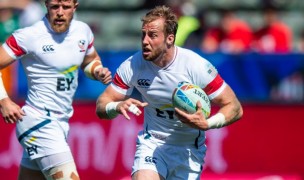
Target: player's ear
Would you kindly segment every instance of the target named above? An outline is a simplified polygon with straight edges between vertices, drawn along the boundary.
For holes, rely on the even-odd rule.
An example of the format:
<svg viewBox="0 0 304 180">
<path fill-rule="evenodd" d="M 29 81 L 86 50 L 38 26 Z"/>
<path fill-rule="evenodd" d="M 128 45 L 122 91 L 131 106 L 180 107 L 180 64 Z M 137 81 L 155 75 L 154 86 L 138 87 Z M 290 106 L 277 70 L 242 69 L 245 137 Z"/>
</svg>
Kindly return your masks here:
<svg viewBox="0 0 304 180">
<path fill-rule="evenodd" d="M 175 36 L 173 34 L 169 34 L 166 39 L 166 42 L 169 47 L 172 47 L 170 46 L 174 45 Z"/>
</svg>

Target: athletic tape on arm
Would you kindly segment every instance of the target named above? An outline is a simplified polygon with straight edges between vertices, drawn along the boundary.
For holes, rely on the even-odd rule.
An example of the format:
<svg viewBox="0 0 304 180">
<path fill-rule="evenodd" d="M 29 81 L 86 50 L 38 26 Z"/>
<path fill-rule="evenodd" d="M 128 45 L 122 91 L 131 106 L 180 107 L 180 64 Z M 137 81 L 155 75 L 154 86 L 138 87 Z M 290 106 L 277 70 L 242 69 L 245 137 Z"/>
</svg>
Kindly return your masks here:
<svg viewBox="0 0 304 180">
<path fill-rule="evenodd" d="M 208 125 L 209 129 L 211 129 L 220 128 L 224 126 L 226 122 L 225 117 L 222 113 L 218 113 L 209 118 L 207 120 Z"/>
<path fill-rule="evenodd" d="M 95 60 L 91 61 L 88 65 L 85 66 L 84 71 L 85 75 L 89 78 L 95 80 L 96 80 L 95 76 L 94 75 L 95 70 L 101 68 L 103 68 L 102 64 L 101 66 L 101 61 L 99 60 Z"/>
<path fill-rule="evenodd" d="M 114 118 L 119 114 L 116 110 L 117 106 L 121 101 L 117 101 L 119 102 L 109 102 L 108 105 L 107 103 L 105 108 L 106 114 L 107 114 L 109 118 L 113 119 Z"/>
</svg>

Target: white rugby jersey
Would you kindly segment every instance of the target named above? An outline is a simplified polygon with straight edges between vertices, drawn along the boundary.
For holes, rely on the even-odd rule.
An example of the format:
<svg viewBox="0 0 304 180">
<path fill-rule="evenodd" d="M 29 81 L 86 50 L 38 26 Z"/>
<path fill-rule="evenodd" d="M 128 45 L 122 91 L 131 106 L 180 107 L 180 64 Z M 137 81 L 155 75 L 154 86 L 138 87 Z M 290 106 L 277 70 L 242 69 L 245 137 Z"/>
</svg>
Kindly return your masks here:
<svg viewBox="0 0 304 180">
<path fill-rule="evenodd" d="M 27 54 L 30 58 L 20 59 L 27 77 L 28 89 L 29 87 L 26 103 L 36 108 L 43 110 L 49 110 L 61 115 L 66 119 L 72 116 L 73 112 L 72 102 L 78 83 L 78 70 L 86 55 L 92 53 L 94 50 L 93 44 L 94 38 L 91 30 L 88 25 L 80 21 L 72 20 L 70 27 L 65 33 L 57 33 L 53 31 L 46 17 L 41 20 L 33 25 L 33 26 L 21 29 L 14 32 L 3 45 L 5 49 L 15 60 Z"/>
<path fill-rule="evenodd" d="M 161 68 L 149 61 L 144 60 L 141 51 L 128 58 L 125 62 L 122 63 L 118 69 L 111 86 L 119 92 L 126 95 L 130 95 L 135 87 L 138 90 L 142 96 L 142 100 L 150 104 L 144 108 L 144 131 L 162 141 L 173 144 L 193 144 L 200 145 L 204 144 L 205 138 L 204 132 L 190 127 L 178 120 L 174 114 L 174 110 L 171 98 L 174 90 L 180 81 L 186 81 L 200 86 L 206 93 L 211 100 L 222 92 L 226 85 L 224 81 L 220 76 L 214 66 L 208 61 L 192 51 L 180 47 L 176 47 L 173 61 L 165 67 Z"/>
</svg>

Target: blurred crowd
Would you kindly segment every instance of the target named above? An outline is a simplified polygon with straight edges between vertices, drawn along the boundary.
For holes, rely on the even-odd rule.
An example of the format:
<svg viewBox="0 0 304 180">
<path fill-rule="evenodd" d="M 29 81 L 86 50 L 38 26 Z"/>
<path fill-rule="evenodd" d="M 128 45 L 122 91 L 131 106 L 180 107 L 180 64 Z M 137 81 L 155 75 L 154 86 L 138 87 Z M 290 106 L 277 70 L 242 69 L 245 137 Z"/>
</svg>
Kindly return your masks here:
<svg viewBox="0 0 304 180">
<path fill-rule="evenodd" d="M 209 53 L 220 51 L 226 53 L 242 53 L 246 52 L 269 53 L 288 53 L 294 51 L 295 47 L 300 52 L 304 52 L 304 41 L 300 40 L 298 45 L 294 47 L 293 30 L 279 17 L 278 9 L 270 5 L 264 7 L 261 11 L 263 19 L 263 25 L 257 29 L 253 28 L 250 24 L 240 17 L 238 15 L 235 11 L 229 10 L 222 10 L 218 13 L 220 14 L 217 24 L 210 26 L 206 23 L 206 14 L 209 10 L 202 10 L 195 15 L 189 16 L 181 13 L 180 20 L 184 16 L 188 16 L 197 21 L 197 27 L 187 33 L 184 34 L 184 38 L 180 41 L 178 41 L 178 45 L 193 49 L 198 49 L 204 52 Z M 186 25 L 192 22 L 182 22 Z M 185 31 L 182 27 L 179 31 Z"/>
<path fill-rule="evenodd" d="M 0 42 L 3 42 L 7 37 L 9 35 L 15 30 L 19 28 L 28 26 L 41 19 L 41 18 L 44 14 L 44 10 L 42 5 L 40 1 L 34 0 L 0 0 L 0 32 L 1 34 L 0 38 Z"/>
<path fill-rule="evenodd" d="M 0 0 L 0 42 L 1 44 L 16 30 L 20 28 L 29 26 L 41 19 L 44 15 L 45 10 L 41 4 L 41 1 L 31 0 Z M 13 87 L 14 83 L 10 83 L 17 78 L 11 75 L 13 71 L 15 71 L 17 65 L 16 63 L 2 70 L 1 72 L 3 76 L 4 84 L 9 94 L 15 93 L 11 91 L 15 88 Z"/>
<path fill-rule="evenodd" d="M 175 43 L 179 46 L 201 51 L 207 53 L 219 52 L 230 53 L 244 53 L 248 52 L 267 53 L 288 53 L 293 52 L 304 53 L 304 24 L 302 32 L 300 27 L 295 35 L 294 30 L 282 17 L 282 6 L 278 7 L 273 4 L 273 0 L 260 0 L 261 4 L 261 9 L 254 9 L 254 11 L 259 11 L 261 22 L 257 27 L 252 22 L 248 22 L 248 18 L 244 18 L 238 9 L 229 7 L 221 9 L 217 8 L 210 9 L 205 7 L 205 3 L 198 8 L 194 1 L 200 2 L 204 0 L 133 0 L 132 2 L 137 1 L 142 5 L 136 7 L 136 11 L 145 11 L 152 8 L 157 5 L 168 5 L 177 13 L 179 20 L 179 26 Z M 108 49 L 113 50 L 118 43 L 120 47 L 125 47 L 120 45 L 127 42 L 135 41 L 135 43 L 125 45 L 129 48 L 137 49 L 136 40 L 140 37 L 141 33 L 136 22 L 140 22 L 140 17 L 128 16 L 130 14 L 140 15 L 131 8 L 129 10 L 123 9 L 125 18 L 117 15 L 119 8 L 109 9 L 102 14 L 96 3 L 106 2 L 98 0 L 79 0 L 82 11 L 78 11 L 77 18 L 86 17 L 85 21 L 91 26 L 95 36 L 96 47 L 104 51 Z M 31 25 L 35 22 L 39 20 L 45 15 L 44 0 L 0 0 L 0 43 L 2 44 L 14 30 Z M 5 86 L 9 94 L 16 94 L 13 81 L 17 78 L 8 74 L 16 70 L 17 63 L 1 71 Z M 90 3 L 94 5 L 95 9 L 99 14 L 92 11 L 91 16 L 87 16 L 88 11 L 84 8 L 91 8 L 85 5 Z M 115 20 L 109 15 L 114 15 L 120 19 L 131 19 L 124 24 L 122 21 L 114 22 L 109 22 Z M 113 8 L 115 4 L 126 2 L 131 2 L 127 0 L 111 0 L 114 4 L 108 6 Z M 108 32 L 115 35 L 110 36 L 104 28 L 110 26 L 114 28 L 108 30 Z M 296 74 L 291 77 L 293 81 L 302 75 Z M 112 30 L 124 29 L 120 27 L 128 29 L 120 33 Z M 226 3 L 232 2 L 233 0 L 217 0 Z M 288 78 L 282 87 L 287 87 L 288 82 Z M 208 16 L 216 14 L 217 19 L 214 22 L 213 16 Z M 288 0 L 281 0 L 280 2 L 286 1 L 288 3 L 292 2 Z M 136 38 L 129 38 L 133 35 Z M 129 27 L 134 26 L 134 30 Z M 212 2 L 207 0 L 203 2 Z M 239 3 L 241 1 L 234 1 Z"/>
<path fill-rule="evenodd" d="M 258 29 L 253 29 L 248 23 L 237 16 L 233 11 L 225 10 L 221 11 L 219 23 L 213 27 L 206 27 L 204 13 L 200 13 L 197 18 L 199 22 L 199 27 L 188 35 L 180 45 L 190 48 L 196 48 L 208 53 L 219 51 L 227 53 L 237 53 L 250 52 L 252 51 L 260 53 L 290 53 L 293 49 L 293 35 L 292 31 L 279 17 L 275 8 L 271 7 L 266 7 L 263 11 L 264 25 Z"/>
<path fill-rule="evenodd" d="M 280 17 L 280 10 L 283 8 L 277 6 L 276 1 L 272 0 L 260 0 L 260 12 L 263 22 L 261 26 L 253 26 L 248 22 L 234 9 L 225 8 L 216 10 L 219 17 L 216 23 L 210 25 L 208 17 L 209 9 L 200 9 L 195 6 L 194 0 L 165 0 L 163 1 L 155 1 L 147 3 L 150 7 L 154 5 L 167 4 L 175 10 L 179 16 L 179 28 L 176 41 L 176 44 L 188 48 L 200 50 L 207 53 L 219 52 L 230 53 L 242 53 L 246 52 L 269 53 L 275 53 L 304 52 L 304 28 L 296 42 L 294 38 L 293 29 Z"/>
<path fill-rule="evenodd" d="M 177 35 L 176 44 L 182 46 L 193 49 L 197 49 L 209 53 L 220 51 L 220 52 L 231 53 L 255 52 L 264 53 L 287 53 L 293 51 L 304 52 L 304 29 L 296 42 L 294 39 L 293 30 L 281 19 L 278 8 L 273 4 L 274 0 L 261 0 L 261 12 L 263 23 L 261 26 L 253 26 L 234 10 L 228 8 L 224 9 L 218 9 L 216 12 L 219 18 L 215 24 L 210 24 L 207 14 L 210 13 L 210 8 L 202 9 L 195 6 L 194 0 L 145 0 L 140 8 L 145 9 L 149 9 L 157 5 L 169 5 L 179 15 L 179 29 Z M 44 14 L 44 10 L 42 4 L 44 0 L 0 0 L 0 42 L 3 42 L 13 30 L 30 25 L 40 19 Z M 94 23 L 88 23 L 97 26 L 98 22 Z M 83 0 L 79 3 L 85 3 Z"/>
</svg>

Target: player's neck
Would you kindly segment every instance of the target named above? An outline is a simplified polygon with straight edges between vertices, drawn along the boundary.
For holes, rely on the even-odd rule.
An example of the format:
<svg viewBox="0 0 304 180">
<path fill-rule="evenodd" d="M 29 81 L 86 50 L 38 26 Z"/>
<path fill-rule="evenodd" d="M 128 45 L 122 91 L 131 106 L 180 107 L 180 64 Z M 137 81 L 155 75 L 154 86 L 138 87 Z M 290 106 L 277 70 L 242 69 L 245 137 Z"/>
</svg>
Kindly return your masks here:
<svg viewBox="0 0 304 180">
<path fill-rule="evenodd" d="M 164 67 L 168 66 L 168 64 L 169 64 L 174 60 L 176 48 L 177 47 L 173 46 L 171 47 L 164 52 L 161 56 L 158 56 L 160 57 L 152 62 L 159 67 L 163 68 Z"/>
</svg>

